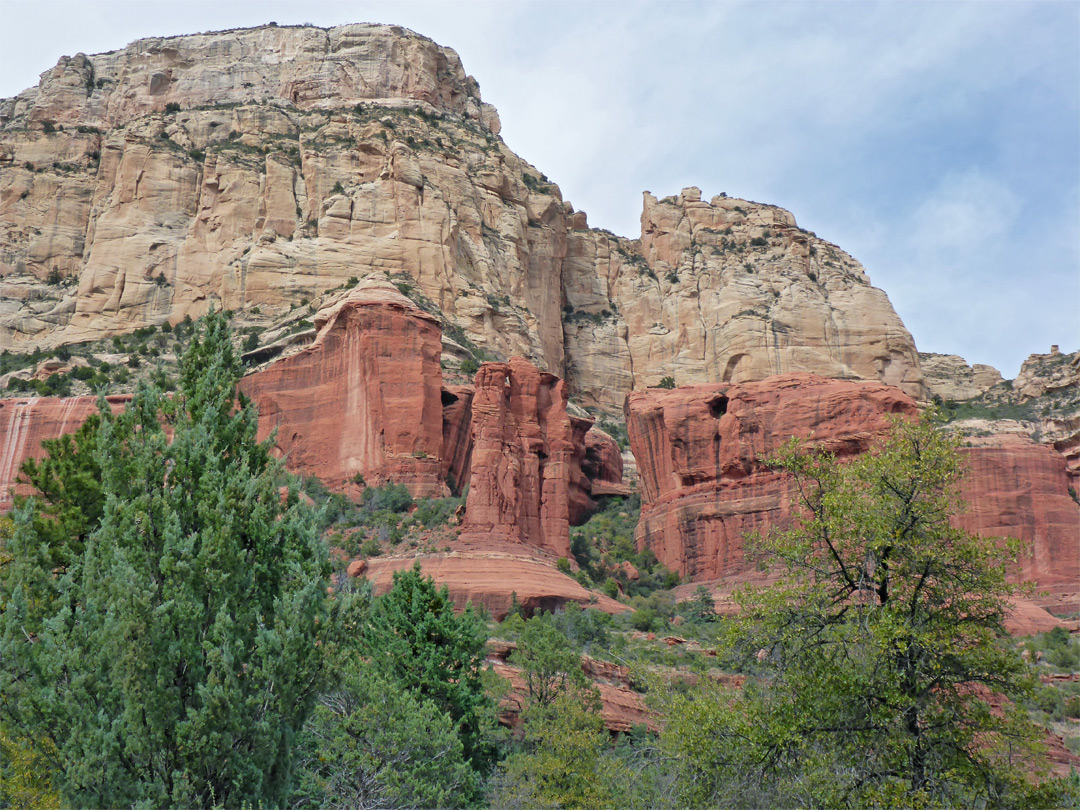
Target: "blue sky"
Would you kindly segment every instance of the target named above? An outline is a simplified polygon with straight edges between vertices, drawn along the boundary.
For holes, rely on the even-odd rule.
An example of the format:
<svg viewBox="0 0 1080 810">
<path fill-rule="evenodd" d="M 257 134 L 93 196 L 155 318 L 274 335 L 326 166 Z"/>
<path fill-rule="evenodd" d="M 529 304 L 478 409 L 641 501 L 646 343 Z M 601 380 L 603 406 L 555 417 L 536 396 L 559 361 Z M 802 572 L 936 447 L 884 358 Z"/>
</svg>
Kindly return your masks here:
<svg viewBox="0 0 1080 810">
<path fill-rule="evenodd" d="M 591 224 L 636 238 L 643 189 L 664 196 L 696 184 L 708 198 L 720 191 L 792 210 L 800 225 L 841 246 L 865 265 L 875 285 L 885 290 L 923 351 L 956 353 L 1014 376 L 1024 358 L 1057 342 L 1065 352 L 1080 347 L 1080 2 L 617 2 L 544 0 L 540 2 L 274 2 L 0 0 L 0 98 L 30 87 L 61 55 L 117 49 L 134 39 L 266 23 L 399 23 L 457 50 L 487 100 L 499 108 L 506 143 L 555 181 Z"/>
</svg>

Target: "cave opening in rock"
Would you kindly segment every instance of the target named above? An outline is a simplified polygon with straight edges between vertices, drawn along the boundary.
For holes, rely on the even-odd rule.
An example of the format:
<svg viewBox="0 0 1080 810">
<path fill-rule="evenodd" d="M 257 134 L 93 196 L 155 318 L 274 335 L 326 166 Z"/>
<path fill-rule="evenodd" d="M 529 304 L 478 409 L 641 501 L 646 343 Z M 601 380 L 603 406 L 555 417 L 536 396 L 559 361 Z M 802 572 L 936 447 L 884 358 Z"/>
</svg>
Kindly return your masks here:
<svg viewBox="0 0 1080 810">
<path fill-rule="evenodd" d="M 723 395 L 719 395 L 708 402 L 709 409 L 710 413 L 713 417 L 718 419 L 726 413 L 729 400 L 727 396 Z"/>
</svg>

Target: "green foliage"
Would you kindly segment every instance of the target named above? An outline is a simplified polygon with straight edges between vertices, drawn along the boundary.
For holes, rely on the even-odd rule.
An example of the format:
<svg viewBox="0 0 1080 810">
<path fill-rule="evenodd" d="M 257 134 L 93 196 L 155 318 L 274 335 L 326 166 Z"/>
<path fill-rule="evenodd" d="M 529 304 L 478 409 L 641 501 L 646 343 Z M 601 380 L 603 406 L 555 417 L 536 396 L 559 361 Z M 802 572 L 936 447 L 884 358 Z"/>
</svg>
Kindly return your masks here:
<svg viewBox="0 0 1080 810">
<path fill-rule="evenodd" d="M 771 462 L 793 475 L 806 517 L 799 527 L 761 540 L 761 550 L 785 568 L 779 583 L 770 589 L 745 589 L 737 595 L 743 611 L 732 635 L 733 650 L 759 665 L 764 677 L 738 692 L 707 684 L 689 695 L 675 695 L 666 706 L 670 723 L 664 736 L 668 752 L 681 766 L 682 802 L 689 807 L 717 806 L 914 807 L 944 806 L 1053 807 L 1059 786 L 1051 781 L 1034 788 L 1027 775 L 1038 763 L 1038 732 L 1009 696 L 1022 696 L 1030 687 L 1018 656 L 998 641 L 1012 588 L 1004 581 L 1009 545 L 979 538 L 951 526 L 949 518 L 959 507 L 956 490 L 961 471 L 953 440 L 937 432 L 929 421 L 895 423 L 890 439 L 877 451 L 845 464 L 793 440 Z"/>
<path fill-rule="evenodd" d="M 479 369 L 479 366 L 475 360 L 471 358 L 467 358 L 462 361 L 459 368 L 462 374 L 471 376 L 476 374 Z"/>
<path fill-rule="evenodd" d="M 618 783 L 630 783 L 621 764 L 613 755 L 600 713 L 598 694 L 594 693 L 566 693 L 547 706 L 537 706 L 525 713 L 522 749 L 512 754 L 500 765 L 491 802 L 492 808 L 556 808 L 577 809 L 614 807 Z"/>
<path fill-rule="evenodd" d="M 614 497 L 605 499 L 602 509 L 593 515 L 581 526 L 571 528 L 570 536 L 572 553 L 588 583 L 604 583 L 605 588 L 615 587 L 614 594 L 608 591 L 609 595 L 617 596 L 619 585 L 630 596 L 645 596 L 659 589 L 675 587 L 678 583 L 678 576 L 659 563 L 654 553 L 648 549 L 638 552 L 633 537 L 640 513 L 640 496 L 634 495 L 628 498 Z M 630 563 L 638 571 L 638 579 L 631 579 L 622 563 Z M 607 581 L 613 582 L 615 586 L 606 586 Z"/>
<path fill-rule="evenodd" d="M 152 387 L 141 387 L 124 413 L 115 417 L 103 406 L 99 424 L 53 446 L 56 457 L 24 471 L 42 495 L 19 505 L 9 547 L 13 560 L 0 574 L 3 613 L 0 617 L 0 715 L 5 727 L 53 749 L 54 781 L 68 805 L 210 806 L 247 800 L 279 805 L 288 791 L 292 743 L 311 706 L 323 672 L 325 650 L 333 645 L 334 611 L 349 601 L 327 597 L 328 555 L 315 530 L 315 516 L 291 493 L 284 503 L 277 488 L 284 469 L 270 454 L 270 442 L 256 442 L 256 413 L 243 398 L 236 409 L 235 388 L 240 371 L 224 317 L 211 314 L 181 362 L 180 391 L 170 400 Z"/>
<path fill-rule="evenodd" d="M 487 637 L 486 627 L 469 604 L 460 615 L 455 615 L 447 588 L 437 589 L 433 579 L 423 576 L 418 562 L 412 569 L 394 572 L 392 590 L 375 600 L 363 639 L 364 650 L 374 668 L 420 700 L 429 701 L 452 720 L 455 732 L 462 742 L 464 757 L 475 771 L 485 773 L 492 763 L 493 753 L 487 732 L 494 718 L 494 705 L 484 690 L 481 677 Z"/>
<path fill-rule="evenodd" d="M 292 808 L 373 808 L 378 807 L 453 808 L 465 805 L 467 797 L 475 793 L 477 775 L 467 763 L 451 717 L 430 700 L 404 688 L 371 665 L 352 664 L 340 686 L 322 695 L 299 740 L 297 787 L 289 802 Z"/>
<path fill-rule="evenodd" d="M 664 389 L 674 389 L 676 385 L 674 378 L 670 376 L 666 376 L 662 378 L 657 387 Z"/>
<path fill-rule="evenodd" d="M 380 487 L 370 487 L 365 490 L 363 496 L 363 502 L 365 507 L 372 512 L 384 510 L 399 514 L 405 512 L 413 506 L 414 502 L 407 488 L 402 484 L 391 484 Z"/>
<path fill-rule="evenodd" d="M 548 707 L 561 695 L 573 689 L 584 689 L 588 681 L 582 670 L 580 656 L 573 652 L 566 636 L 554 625 L 549 614 L 543 614 L 526 621 L 519 636 L 518 645 L 509 660 L 513 664 L 521 668 L 531 706 Z"/>
</svg>

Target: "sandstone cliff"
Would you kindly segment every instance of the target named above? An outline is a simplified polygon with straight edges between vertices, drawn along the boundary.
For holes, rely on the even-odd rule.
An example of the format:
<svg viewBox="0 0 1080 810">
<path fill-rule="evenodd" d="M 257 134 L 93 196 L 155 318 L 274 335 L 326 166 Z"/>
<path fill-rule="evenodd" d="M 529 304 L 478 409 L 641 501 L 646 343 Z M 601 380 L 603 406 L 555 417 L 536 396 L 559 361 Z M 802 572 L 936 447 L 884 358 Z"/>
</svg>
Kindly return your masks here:
<svg viewBox="0 0 1080 810">
<path fill-rule="evenodd" d="M 16 485 L 21 465 L 29 458 L 40 459 L 44 457 L 43 440 L 58 438 L 65 434 L 75 432 L 93 414 L 98 413 L 97 397 L 85 397 L 0 399 L 0 514 L 12 507 L 12 491 L 29 496 L 30 490 Z M 122 395 L 108 398 L 108 403 L 115 413 L 124 408 L 130 397 Z"/>
<path fill-rule="evenodd" d="M 446 319 L 482 352 L 501 358 L 518 355 L 563 378 L 582 402 L 615 413 L 627 392 L 672 375 L 678 383 L 754 380 L 793 370 L 890 382 L 917 396 L 923 392 L 915 346 L 883 293 L 872 287 L 859 264 L 835 247 L 798 228 L 788 211 L 722 196 L 706 204 L 694 188 L 662 201 L 646 193 L 639 241 L 588 228 L 586 216 L 561 199 L 560 189 L 501 142 L 498 118 L 454 52 L 397 26 L 351 25 L 337 28 L 268 27 L 139 41 L 112 53 L 64 58 L 33 88 L 0 105 L 0 338 L 17 351 L 81 341 L 198 315 L 212 304 L 259 320 L 286 317 L 292 307 L 371 269 L 407 274 Z"/>
<path fill-rule="evenodd" d="M 766 467 L 761 460 L 791 436 L 807 438 L 841 456 L 864 452 L 887 427 L 887 414 L 915 414 L 915 402 L 898 389 L 878 383 L 837 381 L 803 374 L 776 377 L 760 383 L 698 385 L 673 390 L 651 389 L 632 393 L 627 400 L 627 426 L 641 477 L 643 506 L 637 533 L 638 545 L 651 548 L 665 565 L 691 580 L 743 575 L 755 566 L 743 554 L 745 534 L 766 531 L 792 514 L 792 498 L 787 477 Z"/>
<path fill-rule="evenodd" d="M 627 401 L 627 426 L 642 480 L 643 506 L 637 533 L 638 544 L 652 549 L 663 563 L 694 580 L 754 578 L 754 564 L 742 554 L 745 534 L 763 532 L 790 519 L 794 509 L 789 478 L 765 467 L 760 460 L 793 434 L 842 456 L 864 452 L 881 436 L 890 414 L 914 415 L 917 405 L 897 389 L 875 383 L 828 380 L 807 375 L 791 375 L 751 384 L 695 386 L 669 391 L 654 389 L 632 393 Z M 1050 446 L 1036 444 L 1020 433 L 1008 439 L 995 435 L 971 440 L 963 451 L 969 468 L 961 491 L 970 508 L 956 518 L 958 525 L 987 536 L 1009 536 L 1023 541 L 1024 552 L 1013 573 L 1017 579 L 1031 579 L 1044 591 L 1035 601 L 1043 606 L 1074 613 L 1080 593 L 1080 509 L 1070 496 L 1065 457 Z"/>
<path fill-rule="evenodd" d="M 317 476 L 337 491 L 348 487 L 358 475 L 371 487 L 391 482 L 406 484 L 415 497 L 445 496 L 443 453 L 441 333 L 438 323 L 402 295 L 391 283 L 372 278 L 362 282 L 316 316 L 317 337 L 311 346 L 241 380 L 241 389 L 258 406 L 260 440 L 277 431 L 277 445 L 287 456 L 290 471 Z"/>
</svg>

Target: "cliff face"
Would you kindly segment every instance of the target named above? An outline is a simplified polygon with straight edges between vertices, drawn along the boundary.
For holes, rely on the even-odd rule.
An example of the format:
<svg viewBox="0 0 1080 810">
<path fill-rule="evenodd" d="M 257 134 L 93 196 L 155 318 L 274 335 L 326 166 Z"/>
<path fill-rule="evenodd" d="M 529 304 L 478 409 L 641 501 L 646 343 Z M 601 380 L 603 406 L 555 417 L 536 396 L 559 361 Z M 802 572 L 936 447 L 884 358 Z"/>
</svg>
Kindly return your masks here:
<svg viewBox="0 0 1080 810">
<path fill-rule="evenodd" d="M 351 25 L 332 29 L 270 27 L 140 41 L 113 53 L 65 58 L 36 87 L 0 104 L 0 338 L 19 351 L 79 341 L 200 314 L 210 306 L 283 318 L 291 306 L 372 270 L 409 274 L 426 297 L 479 348 L 499 357 L 522 356 L 564 379 L 585 404 L 615 412 L 628 391 L 673 375 L 678 383 L 753 380 L 796 369 L 843 377 L 882 380 L 921 394 L 918 359 L 909 335 L 884 296 L 844 252 L 798 229 L 792 216 L 781 209 L 724 197 L 705 204 L 693 188 L 663 201 L 646 194 L 640 241 L 593 230 L 542 174 L 511 152 L 499 138 L 498 118 L 452 51 L 397 26 Z"/>
<path fill-rule="evenodd" d="M 914 415 L 916 403 L 897 389 L 875 383 L 828 380 L 807 375 L 791 375 L 743 385 L 694 386 L 670 391 L 655 389 L 632 393 L 627 401 L 627 427 L 641 477 L 644 504 L 637 532 L 638 545 L 652 548 L 662 562 L 693 580 L 724 579 L 737 581 L 756 576 L 742 551 L 746 533 L 764 532 L 791 519 L 794 510 L 789 478 L 768 469 L 759 461 L 791 436 L 806 438 L 842 457 L 867 451 L 888 427 L 888 414 Z M 963 451 L 968 468 L 960 491 L 969 508 L 955 518 L 957 525 L 985 536 L 1006 536 L 1022 540 L 1023 553 L 1012 574 L 1017 580 L 1033 580 L 1047 593 L 1036 598 L 1038 605 L 1074 612 L 1080 592 L 1080 509 L 1071 497 L 1065 457 L 1050 446 L 1036 444 L 1025 435 L 971 437 Z"/>
<path fill-rule="evenodd" d="M 370 487 L 392 482 L 406 484 L 415 496 L 427 497 L 447 495 L 443 466 L 442 379 L 440 367 L 441 331 L 437 322 L 407 299 L 389 282 L 368 279 L 356 287 L 335 304 L 319 312 L 315 322 L 320 332 L 311 346 L 241 380 L 241 389 L 259 409 L 260 439 L 277 430 L 277 446 L 286 454 L 291 471 L 316 476 L 335 489 L 345 489 L 359 473 Z"/>
<path fill-rule="evenodd" d="M 687 578 L 702 580 L 744 575 L 755 567 L 742 553 L 745 534 L 764 531 L 789 518 L 793 510 L 789 479 L 765 466 L 761 460 L 792 436 L 808 439 L 841 457 L 866 451 L 888 426 L 888 414 L 915 414 L 915 402 L 898 389 L 877 383 L 829 380 L 804 373 L 777 377 L 760 383 L 699 385 L 672 390 L 652 389 L 632 393 L 627 400 L 627 428 L 641 478 L 643 506 L 636 535 L 639 546 L 651 548 L 661 562 Z"/>
<path fill-rule="evenodd" d="M 16 485 L 21 465 L 29 458 L 40 459 L 45 455 L 40 442 L 77 431 L 90 416 L 98 412 L 97 397 L 85 397 L 39 398 L 0 399 L 0 514 L 12 507 L 12 491 L 26 495 L 32 494 L 27 490 Z M 124 408 L 130 396 L 122 395 L 108 398 L 109 405 L 115 413 Z"/>
</svg>

